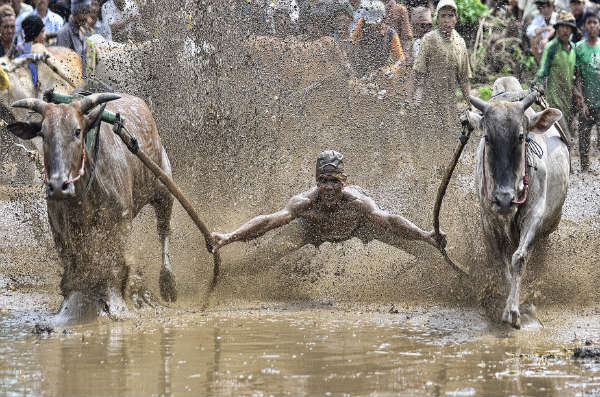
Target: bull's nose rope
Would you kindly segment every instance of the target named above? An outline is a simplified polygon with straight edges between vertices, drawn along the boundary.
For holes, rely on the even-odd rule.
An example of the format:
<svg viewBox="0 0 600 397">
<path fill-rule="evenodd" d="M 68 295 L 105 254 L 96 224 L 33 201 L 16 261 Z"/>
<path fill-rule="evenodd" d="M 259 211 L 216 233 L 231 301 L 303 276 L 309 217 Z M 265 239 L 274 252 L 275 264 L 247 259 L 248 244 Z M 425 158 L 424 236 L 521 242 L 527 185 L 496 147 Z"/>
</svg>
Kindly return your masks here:
<svg viewBox="0 0 600 397">
<path fill-rule="evenodd" d="M 524 158 L 524 175 L 523 180 L 524 188 L 523 197 L 519 201 L 512 200 L 511 203 L 519 205 L 523 204 L 527 200 L 529 181 L 529 176 L 527 158 L 526 160 L 528 149 L 528 142 L 526 139 L 525 143 Z M 498 200 L 492 199 L 489 196 L 487 185 L 486 168 L 486 157 L 485 155 L 486 151 L 486 147 L 484 143 L 482 156 L 483 172 L 483 178 L 484 194 L 487 200 L 493 203 L 498 203 Z"/>
</svg>

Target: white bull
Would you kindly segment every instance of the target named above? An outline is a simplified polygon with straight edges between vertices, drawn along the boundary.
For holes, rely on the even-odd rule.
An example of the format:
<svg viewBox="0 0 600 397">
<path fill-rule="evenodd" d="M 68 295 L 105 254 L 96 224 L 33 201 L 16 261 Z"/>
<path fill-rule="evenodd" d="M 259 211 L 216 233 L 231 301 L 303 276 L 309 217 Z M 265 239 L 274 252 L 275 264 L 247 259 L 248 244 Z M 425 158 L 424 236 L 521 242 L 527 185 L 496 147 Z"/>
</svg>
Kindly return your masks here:
<svg viewBox="0 0 600 397">
<path fill-rule="evenodd" d="M 481 211 L 482 224 L 489 256 L 498 265 L 503 266 L 508 295 L 501 319 L 516 328 L 521 328 L 521 315 L 519 309 L 521 279 L 537 241 L 553 232 L 559 224 L 567 192 L 569 177 L 569 153 L 554 125 L 563 115 L 558 109 L 549 108 L 537 113 L 529 109 L 537 94 L 531 93 L 519 102 L 497 100 L 487 103 L 471 96 L 471 103 L 483 113 L 469 112 L 470 125 L 481 130 L 482 136 L 477 154 L 475 176 Z M 507 77 L 496 80 L 494 92 L 521 92 L 521 86 L 514 77 Z"/>
</svg>

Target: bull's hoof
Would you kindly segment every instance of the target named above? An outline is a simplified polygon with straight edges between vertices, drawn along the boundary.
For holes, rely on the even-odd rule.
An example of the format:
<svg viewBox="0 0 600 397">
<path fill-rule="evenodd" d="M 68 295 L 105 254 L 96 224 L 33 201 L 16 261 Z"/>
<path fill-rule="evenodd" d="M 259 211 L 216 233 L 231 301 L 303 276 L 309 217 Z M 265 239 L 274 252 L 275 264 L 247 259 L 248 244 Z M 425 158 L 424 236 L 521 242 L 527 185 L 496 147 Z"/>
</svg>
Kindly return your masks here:
<svg viewBox="0 0 600 397">
<path fill-rule="evenodd" d="M 510 324 L 513 328 L 517 329 L 521 329 L 521 317 L 518 309 L 515 309 L 511 310 L 507 308 L 505 308 L 503 312 L 502 321 L 505 323 Z"/>
<path fill-rule="evenodd" d="M 85 295 L 77 290 L 69 294 L 64 300 L 58 313 L 53 318 L 50 322 L 56 325 L 67 325 L 85 323 L 91 322 L 101 315 L 107 314 L 108 308 L 105 302 L 101 298 Z"/>
<path fill-rule="evenodd" d="M 161 269 L 159 280 L 159 284 L 161 296 L 164 300 L 168 302 L 172 302 L 176 301 L 177 297 L 176 282 L 172 271 L 165 269 Z"/>
</svg>

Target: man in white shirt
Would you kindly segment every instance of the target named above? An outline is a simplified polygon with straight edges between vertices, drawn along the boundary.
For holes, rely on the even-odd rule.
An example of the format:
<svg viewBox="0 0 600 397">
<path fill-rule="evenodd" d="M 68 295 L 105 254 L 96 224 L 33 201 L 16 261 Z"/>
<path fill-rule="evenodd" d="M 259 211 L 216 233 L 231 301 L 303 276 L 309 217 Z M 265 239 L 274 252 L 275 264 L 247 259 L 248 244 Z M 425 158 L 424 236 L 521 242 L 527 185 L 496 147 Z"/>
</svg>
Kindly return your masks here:
<svg viewBox="0 0 600 397">
<path fill-rule="evenodd" d="M 539 63 L 545 46 L 554 33 L 554 25 L 556 22 L 557 14 L 554 10 L 554 0 L 536 0 L 536 4 L 541 15 L 536 16 L 528 27 L 526 33 L 529 39 L 531 51 L 535 59 Z"/>
<path fill-rule="evenodd" d="M 34 9 L 29 5 L 27 4 L 22 2 L 22 0 L 11 0 L 11 4 L 16 15 L 18 17 L 29 14 Z"/>
<path fill-rule="evenodd" d="M 24 43 L 24 36 L 21 24 L 24 18 L 34 13 L 40 17 L 44 23 L 46 34 L 58 34 L 64 23 L 62 17 L 48 9 L 49 0 L 36 0 L 36 8 L 31 13 L 20 15 L 16 20 L 16 35 L 18 44 Z"/>
</svg>

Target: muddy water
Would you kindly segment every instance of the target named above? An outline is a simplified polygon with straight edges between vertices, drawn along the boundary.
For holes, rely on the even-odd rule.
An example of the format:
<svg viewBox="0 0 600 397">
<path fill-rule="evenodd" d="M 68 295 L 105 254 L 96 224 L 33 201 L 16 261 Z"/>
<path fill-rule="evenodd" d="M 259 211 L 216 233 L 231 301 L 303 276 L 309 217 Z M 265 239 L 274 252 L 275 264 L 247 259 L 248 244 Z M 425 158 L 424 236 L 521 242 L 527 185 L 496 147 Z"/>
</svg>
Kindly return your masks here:
<svg viewBox="0 0 600 397">
<path fill-rule="evenodd" d="M 587 396 L 600 394 L 600 363 L 574 361 L 568 351 L 578 342 L 572 340 L 577 325 L 566 327 L 563 334 L 555 328 L 517 332 L 488 324 L 480 314 L 470 311 L 436 310 L 432 312 L 370 313 L 322 308 L 312 309 L 287 307 L 282 309 L 222 310 L 201 314 L 159 315 L 160 321 L 101 322 L 41 336 L 34 335 L 20 312 L 0 315 L 0 388 L 3 395 L 208 395 L 404 395 L 461 396 L 470 395 Z M 586 321 L 586 334 L 598 335 L 599 328 Z"/>
</svg>

